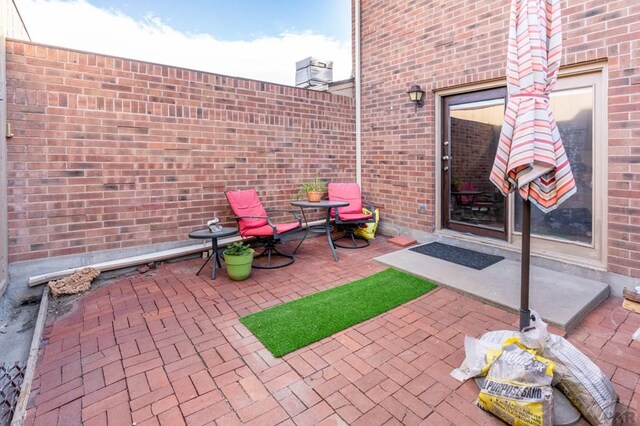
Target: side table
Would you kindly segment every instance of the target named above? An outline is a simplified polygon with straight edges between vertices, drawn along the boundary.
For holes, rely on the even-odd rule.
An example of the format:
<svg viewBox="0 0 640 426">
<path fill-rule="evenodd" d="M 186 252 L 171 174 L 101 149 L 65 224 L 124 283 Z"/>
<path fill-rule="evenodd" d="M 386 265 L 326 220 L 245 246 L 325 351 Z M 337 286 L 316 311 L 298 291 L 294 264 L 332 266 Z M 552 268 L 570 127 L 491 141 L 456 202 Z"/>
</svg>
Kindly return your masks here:
<svg viewBox="0 0 640 426">
<path fill-rule="evenodd" d="M 233 227 L 223 227 L 220 231 L 213 232 L 209 229 L 203 229 L 195 231 L 189 233 L 189 237 L 195 239 L 211 239 L 212 245 L 212 252 L 209 256 L 196 275 L 200 273 L 210 259 L 215 255 L 215 257 L 212 263 L 211 279 L 215 279 L 216 275 L 216 261 L 219 268 L 221 267 L 220 257 L 218 251 L 218 246 L 217 242 L 218 238 L 230 236 L 237 233 L 237 228 Z"/>
</svg>

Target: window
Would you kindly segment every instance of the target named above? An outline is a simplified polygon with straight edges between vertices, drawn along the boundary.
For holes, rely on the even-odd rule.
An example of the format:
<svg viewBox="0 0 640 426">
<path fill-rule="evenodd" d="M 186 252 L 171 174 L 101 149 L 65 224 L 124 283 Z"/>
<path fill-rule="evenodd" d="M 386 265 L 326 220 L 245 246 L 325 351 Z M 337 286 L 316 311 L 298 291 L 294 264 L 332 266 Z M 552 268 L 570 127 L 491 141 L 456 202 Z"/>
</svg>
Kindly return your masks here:
<svg viewBox="0 0 640 426">
<path fill-rule="evenodd" d="M 558 127 L 576 182 L 576 193 L 552 212 L 545 214 L 536 208 L 532 208 L 531 224 L 532 228 L 532 234 L 541 237 L 547 237 L 579 243 L 591 246 L 593 242 L 593 218 L 594 214 L 593 197 L 593 180 L 594 105 L 594 86 L 587 86 L 554 91 L 550 97 L 550 106 Z M 515 205 L 515 230 L 520 233 L 521 227 L 522 201 L 518 196 Z"/>
</svg>

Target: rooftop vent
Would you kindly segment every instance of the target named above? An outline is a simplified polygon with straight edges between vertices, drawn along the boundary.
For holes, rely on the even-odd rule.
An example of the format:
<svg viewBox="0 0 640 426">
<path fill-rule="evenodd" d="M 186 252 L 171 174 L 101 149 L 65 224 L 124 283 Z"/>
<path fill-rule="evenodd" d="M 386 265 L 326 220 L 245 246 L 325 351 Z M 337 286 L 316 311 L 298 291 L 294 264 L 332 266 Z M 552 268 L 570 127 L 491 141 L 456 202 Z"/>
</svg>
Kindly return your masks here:
<svg viewBox="0 0 640 426">
<path fill-rule="evenodd" d="M 333 61 L 323 61 L 312 57 L 296 62 L 296 87 L 317 89 L 326 88 L 327 84 L 332 82 L 333 78 Z"/>
</svg>

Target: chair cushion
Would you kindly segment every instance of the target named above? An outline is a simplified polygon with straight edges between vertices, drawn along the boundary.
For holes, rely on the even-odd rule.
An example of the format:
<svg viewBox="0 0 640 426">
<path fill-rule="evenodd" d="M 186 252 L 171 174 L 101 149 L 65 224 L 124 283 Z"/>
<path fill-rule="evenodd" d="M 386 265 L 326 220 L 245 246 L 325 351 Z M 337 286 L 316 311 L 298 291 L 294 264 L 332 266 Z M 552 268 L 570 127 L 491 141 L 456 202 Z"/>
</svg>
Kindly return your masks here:
<svg viewBox="0 0 640 426">
<path fill-rule="evenodd" d="M 459 200 L 461 205 L 466 205 L 471 204 L 476 200 L 477 196 L 478 195 L 460 195 Z M 476 189 L 475 185 L 471 182 L 464 182 L 460 187 L 460 191 L 466 192 L 469 191 L 476 191 Z"/>
<path fill-rule="evenodd" d="M 349 213 L 343 214 L 340 210 L 339 212 L 339 219 L 342 221 L 362 221 L 366 220 L 371 219 L 373 218 L 373 214 L 365 214 Z"/>
<path fill-rule="evenodd" d="M 262 227 L 266 225 L 271 230 L 266 219 L 267 213 L 259 199 L 257 193 L 253 188 L 248 190 L 230 191 L 225 194 L 235 216 L 262 216 L 266 218 L 247 218 L 238 220 L 239 233 L 243 236 L 254 234 L 246 234 L 249 230 Z"/>
<path fill-rule="evenodd" d="M 338 209 L 341 220 L 344 214 L 362 214 L 362 202 L 360 188 L 357 183 L 330 183 L 328 186 L 328 198 L 332 201 L 346 201 L 350 203 L 349 205 Z M 331 216 L 335 218 L 335 209 L 331 209 Z"/>
<path fill-rule="evenodd" d="M 244 236 L 249 236 L 264 237 L 273 235 L 273 229 L 270 225 L 265 225 L 260 227 L 247 230 Z M 300 227 L 300 223 L 296 222 L 289 223 L 275 224 L 276 228 L 276 234 L 279 235 L 295 229 Z"/>
</svg>

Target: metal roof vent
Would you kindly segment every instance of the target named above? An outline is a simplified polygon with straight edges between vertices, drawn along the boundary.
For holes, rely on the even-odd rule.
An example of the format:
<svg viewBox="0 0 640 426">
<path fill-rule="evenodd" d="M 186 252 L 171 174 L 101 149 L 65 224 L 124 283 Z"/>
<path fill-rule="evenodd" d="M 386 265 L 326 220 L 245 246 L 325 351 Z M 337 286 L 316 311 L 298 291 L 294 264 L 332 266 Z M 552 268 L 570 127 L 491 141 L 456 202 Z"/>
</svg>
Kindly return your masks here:
<svg viewBox="0 0 640 426">
<path fill-rule="evenodd" d="M 333 78 L 333 62 L 320 60 L 312 57 L 296 62 L 296 87 L 326 90 L 327 84 L 332 82 Z"/>
</svg>

